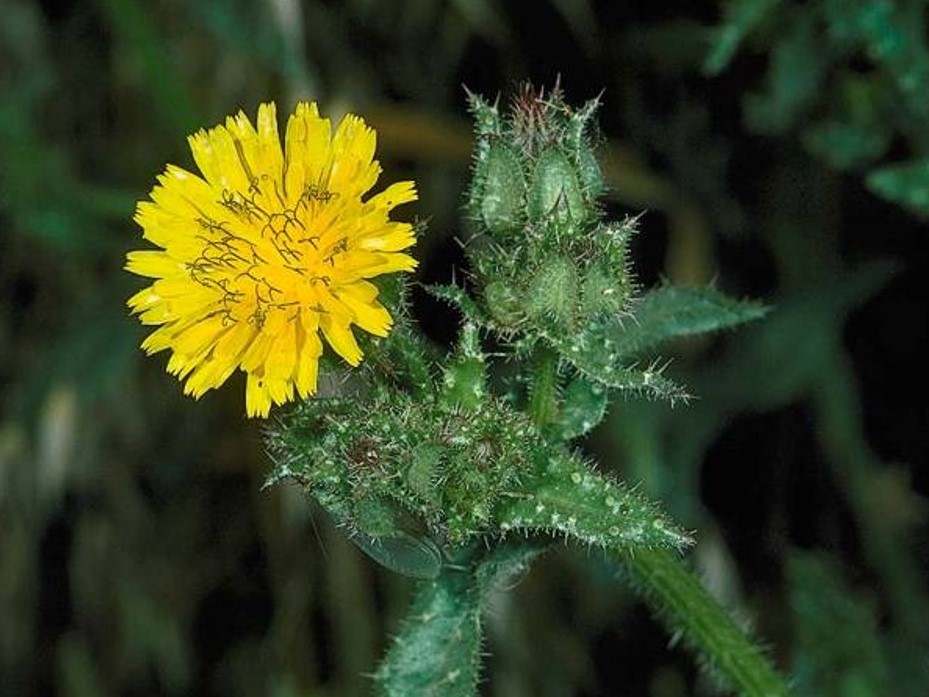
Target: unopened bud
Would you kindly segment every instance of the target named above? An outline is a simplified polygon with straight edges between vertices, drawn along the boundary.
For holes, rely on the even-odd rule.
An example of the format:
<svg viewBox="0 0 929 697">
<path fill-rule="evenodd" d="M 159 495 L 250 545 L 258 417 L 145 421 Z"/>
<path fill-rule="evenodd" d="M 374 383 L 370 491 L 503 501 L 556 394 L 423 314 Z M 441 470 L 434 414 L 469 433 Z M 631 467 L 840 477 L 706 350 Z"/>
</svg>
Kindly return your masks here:
<svg viewBox="0 0 929 697">
<path fill-rule="evenodd" d="M 530 217 L 533 221 L 553 220 L 559 224 L 568 224 L 581 221 L 586 218 L 585 205 L 577 172 L 566 155 L 557 148 L 550 148 L 540 156 L 534 170 L 531 188 L 529 193 L 528 210 Z"/>
<path fill-rule="evenodd" d="M 578 285 L 577 272 L 573 261 L 565 256 L 556 255 L 552 257 L 541 266 L 535 275 L 526 303 L 526 310 L 533 317 L 539 319 L 550 318 L 563 327 L 573 326 L 578 299 Z"/>
<path fill-rule="evenodd" d="M 518 233 L 522 226 L 526 192 L 526 182 L 519 162 L 513 151 L 501 144 L 492 144 L 479 166 L 475 176 L 480 178 L 481 183 L 478 203 L 479 214 L 483 223 L 492 234 L 502 237 Z"/>
<path fill-rule="evenodd" d="M 504 280 L 493 280 L 485 286 L 483 295 L 485 304 L 493 319 L 504 328 L 515 327 L 524 316 L 519 296 L 513 287 Z"/>
<path fill-rule="evenodd" d="M 624 269 L 619 269 L 617 274 L 611 274 L 599 263 L 593 263 L 585 271 L 582 282 L 582 311 L 585 317 L 604 316 L 614 315 L 623 309 L 628 298 L 629 292 L 627 276 L 628 272 Z"/>
</svg>

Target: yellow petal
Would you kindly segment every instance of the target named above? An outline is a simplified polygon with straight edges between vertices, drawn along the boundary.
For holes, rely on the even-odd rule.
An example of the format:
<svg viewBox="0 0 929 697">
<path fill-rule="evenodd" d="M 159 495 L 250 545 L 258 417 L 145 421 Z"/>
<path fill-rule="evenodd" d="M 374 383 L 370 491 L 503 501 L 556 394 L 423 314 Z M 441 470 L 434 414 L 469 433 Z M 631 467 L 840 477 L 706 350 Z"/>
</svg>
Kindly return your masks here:
<svg viewBox="0 0 929 697">
<path fill-rule="evenodd" d="M 294 393 L 294 385 L 290 380 L 280 379 L 274 379 L 266 377 L 264 381 L 269 394 L 272 400 L 275 404 L 282 404 L 293 399 Z"/>
<path fill-rule="evenodd" d="M 153 278 L 163 278 L 176 275 L 187 275 L 186 266 L 161 251 L 132 251 L 127 254 L 127 261 L 125 269 L 138 275 Z"/>
<path fill-rule="evenodd" d="M 351 255 L 343 255 L 339 268 L 339 272 L 347 281 L 362 278 L 371 278 L 380 275 L 397 271 L 410 271 L 416 268 L 417 264 L 416 260 L 406 254 L 398 253 L 389 253 L 371 252 L 354 249 Z"/>
<path fill-rule="evenodd" d="M 264 365 L 264 375 L 268 381 L 277 380 L 290 380 L 294 373 L 297 360 L 297 340 L 296 321 L 287 321 L 283 326 L 274 339 Z"/>
<path fill-rule="evenodd" d="M 316 103 L 302 102 L 297 105 L 295 112 L 288 121 L 285 136 L 285 155 L 288 180 L 287 196 L 289 204 L 295 203 L 307 186 L 320 186 L 324 168 L 329 161 L 330 141 L 330 121 L 320 117 Z M 297 179 L 296 175 L 290 175 L 290 167 L 300 165 L 302 179 Z"/>
<path fill-rule="evenodd" d="M 376 144 L 376 134 L 360 117 L 350 114 L 345 116 L 339 125 L 333 138 L 328 175 L 328 188 L 343 195 L 360 196 L 370 189 L 375 183 L 381 171 L 379 164 L 373 160 Z"/>
<path fill-rule="evenodd" d="M 370 251 L 383 251 L 392 252 L 407 249 L 415 243 L 415 237 L 412 225 L 405 223 L 391 223 L 383 227 L 381 231 L 373 236 L 361 238 L 358 242 L 358 248 Z"/>
<path fill-rule="evenodd" d="M 362 353 L 352 333 L 348 323 L 333 319 L 332 314 L 325 314 L 320 317 L 320 327 L 329 345 L 347 362 L 353 366 L 358 365 L 362 357 Z"/>
<path fill-rule="evenodd" d="M 398 205 L 417 200 L 418 196 L 414 181 L 402 181 L 391 184 L 383 191 L 371 197 L 365 205 L 372 208 L 383 209 L 388 212 Z"/>
<path fill-rule="evenodd" d="M 236 368 L 236 364 L 214 357 L 205 360 L 196 367 L 187 379 L 184 388 L 186 394 L 198 399 L 208 390 L 218 387 L 225 382 Z"/>
<path fill-rule="evenodd" d="M 393 322 L 392 318 L 389 313 L 376 299 L 377 290 L 372 284 L 360 282 L 339 288 L 338 297 L 351 311 L 354 323 L 367 332 L 379 336 L 386 336 Z M 373 288 L 374 295 L 370 294 Z"/>
<path fill-rule="evenodd" d="M 319 357 L 322 351 L 322 345 L 316 332 L 309 335 L 304 335 L 304 340 L 299 350 L 296 372 L 296 388 L 301 397 L 305 398 L 316 391 L 318 374 L 318 365 Z"/>
<path fill-rule="evenodd" d="M 237 323 L 230 327 L 229 331 L 218 340 L 214 349 L 214 356 L 234 366 L 241 364 L 243 354 L 255 335 L 255 331 L 251 325 Z"/>
<path fill-rule="evenodd" d="M 247 377 L 246 390 L 246 412 L 249 417 L 266 417 L 269 413 L 271 405 L 271 396 L 269 391 L 262 378 L 250 372 Z"/>
<path fill-rule="evenodd" d="M 228 130 L 222 126 L 218 126 L 208 131 L 199 131 L 188 139 L 193 156 L 199 168 L 208 182 L 220 191 L 237 192 L 243 194 L 247 193 L 252 179 L 249 166 L 241 150 L 241 146 L 237 147 L 236 142 Z"/>
<path fill-rule="evenodd" d="M 283 169 L 283 156 L 277 122 L 276 108 L 274 103 L 265 103 L 260 105 L 257 118 L 257 133 L 259 141 L 259 167 L 262 173 L 268 174 L 275 181 L 281 181 Z"/>
</svg>

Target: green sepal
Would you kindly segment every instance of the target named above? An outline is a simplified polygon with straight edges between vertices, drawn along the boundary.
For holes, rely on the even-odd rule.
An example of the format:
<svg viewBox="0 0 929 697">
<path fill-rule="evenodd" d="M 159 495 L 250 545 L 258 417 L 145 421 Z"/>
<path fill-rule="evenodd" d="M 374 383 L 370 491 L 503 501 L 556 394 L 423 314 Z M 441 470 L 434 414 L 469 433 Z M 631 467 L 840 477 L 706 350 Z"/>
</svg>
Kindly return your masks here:
<svg viewBox="0 0 929 697">
<path fill-rule="evenodd" d="M 517 328 L 525 321 L 526 316 L 522 301 L 513 284 L 503 279 L 491 279 L 483 288 L 482 298 L 488 312 L 501 327 Z"/>
<path fill-rule="evenodd" d="M 538 268 L 532 280 L 524 302 L 527 314 L 537 322 L 550 322 L 555 328 L 568 331 L 574 323 L 579 294 L 577 272 L 574 261 L 563 255 L 553 254 Z"/>
<path fill-rule="evenodd" d="M 579 177 L 587 202 L 592 203 L 603 193 L 604 185 L 602 173 L 593 149 L 594 140 L 591 133 L 596 127 L 595 115 L 600 105 L 599 97 L 586 101 L 581 109 L 571 114 L 565 129 L 564 140 L 572 152 L 576 164 Z"/>
<path fill-rule="evenodd" d="M 497 325 L 491 317 L 480 307 L 476 301 L 469 296 L 465 290 L 455 285 L 427 285 L 424 289 L 434 297 L 445 301 L 457 309 L 464 315 L 465 319 L 474 323 L 481 327 L 489 329 L 496 329 Z"/>
<path fill-rule="evenodd" d="M 475 134 L 486 141 L 491 137 L 500 136 L 502 127 L 497 103 L 491 104 L 478 95 L 466 89 L 466 93 L 470 109 L 475 121 Z"/>
<path fill-rule="evenodd" d="M 579 542 L 615 550 L 638 548 L 663 548 L 682 549 L 692 544 L 692 538 L 663 514 L 656 505 L 626 486 L 594 471 L 578 457 L 560 448 L 550 448 L 536 456 L 535 468 L 523 475 L 519 493 L 504 500 L 495 512 L 495 518 L 501 532 L 545 533 L 564 536 Z"/>
<path fill-rule="evenodd" d="M 464 409 L 476 409 L 487 400 L 486 377 L 486 359 L 481 349 L 477 326 L 472 322 L 466 322 L 462 327 L 458 346 L 444 370 L 442 390 L 442 400 L 447 407 L 459 406 Z"/>
</svg>

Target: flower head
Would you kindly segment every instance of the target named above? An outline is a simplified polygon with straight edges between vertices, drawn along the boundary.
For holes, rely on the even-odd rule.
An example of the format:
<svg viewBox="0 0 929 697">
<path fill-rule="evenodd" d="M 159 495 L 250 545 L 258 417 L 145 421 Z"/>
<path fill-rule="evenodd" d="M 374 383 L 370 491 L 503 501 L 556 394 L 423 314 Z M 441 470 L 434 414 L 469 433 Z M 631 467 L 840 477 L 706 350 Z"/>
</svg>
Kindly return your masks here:
<svg viewBox="0 0 929 697">
<path fill-rule="evenodd" d="M 414 270 L 417 261 L 401 252 L 415 243 L 412 225 L 388 220 L 394 206 L 417 199 L 414 182 L 404 180 L 364 199 L 382 171 L 374 156 L 376 135 L 359 117 L 347 114 L 332 134 L 329 120 L 320 117 L 315 103 L 300 103 L 288 122 L 282 151 L 274 104 L 261 104 L 255 127 L 242 112 L 217 127 L 189 136 L 189 144 L 202 177 L 169 164 L 151 193 L 151 201 L 139 202 L 135 218 L 147 239 L 161 249 L 129 252 L 126 269 L 155 280 L 127 302 L 145 325 L 160 325 L 141 345 L 148 354 L 170 349 L 168 371 L 185 381 L 185 393 L 196 397 L 224 383 L 238 367 L 247 374 L 246 409 L 249 416 L 266 416 L 272 405 L 315 393 L 323 338 L 348 364 L 357 365 L 363 356 L 352 332 L 352 325 L 377 336 L 387 335 L 393 319 L 377 299 L 379 289 L 367 279 L 393 272 Z"/>
</svg>

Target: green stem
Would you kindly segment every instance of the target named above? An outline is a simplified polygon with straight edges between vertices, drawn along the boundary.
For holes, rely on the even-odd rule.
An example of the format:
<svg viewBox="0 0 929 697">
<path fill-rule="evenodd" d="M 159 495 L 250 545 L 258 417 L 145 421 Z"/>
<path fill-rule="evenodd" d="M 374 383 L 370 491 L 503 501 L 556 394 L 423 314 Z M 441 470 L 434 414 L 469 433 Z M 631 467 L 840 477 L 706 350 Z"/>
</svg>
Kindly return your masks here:
<svg viewBox="0 0 929 697">
<path fill-rule="evenodd" d="M 532 363 L 533 367 L 531 393 L 528 411 L 533 422 L 541 429 L 555 420 L 557 412 L 557 367 L 558 359 L 555 352 L 547 348 L 541 348 L 535 352 Z"/>
<path fill-rule="evenodd" d="M 787 697 L 791 694 L 786 684 L 763 653 L 734 623 L 677 555 L 666 550 L 657 549 L 649 550 L 636 549 L 621 553 L 620 558 L 633 584 L 652 608 L 658 612 L 673 631 L 682 633 L 684 640 L 703 656 L 711 672 L 747 697 Z"/>
</svg>

